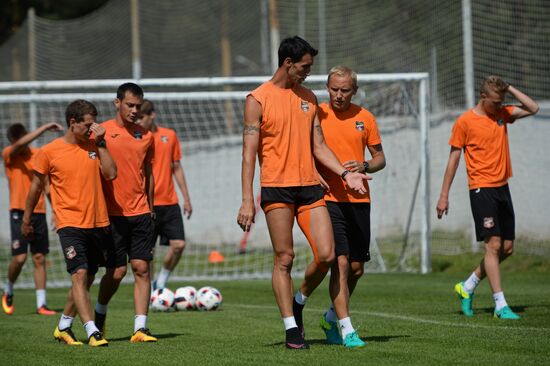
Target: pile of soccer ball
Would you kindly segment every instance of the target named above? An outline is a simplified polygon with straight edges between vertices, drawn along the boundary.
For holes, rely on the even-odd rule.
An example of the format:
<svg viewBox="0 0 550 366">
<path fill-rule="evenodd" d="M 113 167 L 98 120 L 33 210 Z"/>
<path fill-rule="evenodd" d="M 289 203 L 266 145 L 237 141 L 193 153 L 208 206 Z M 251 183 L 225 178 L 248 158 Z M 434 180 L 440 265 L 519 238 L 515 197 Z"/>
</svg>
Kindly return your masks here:
<svg viewBox="0 0 550 366">
<path fill-rule="evenodd" d="M 221 306 L 223 299 L 220 291 L 213 287 L 209 286 L 202 287 L 198 291 L 192 286 L 179 287 L 174 293 L 169 288 L 158 289 L 154 290 L 151 295 L 151 308 L 156 311 L 168 311 L 173 308 L 173 309 L 181 311 L 198 310 L 202 311 L 215 310 Z"/>
</svg>

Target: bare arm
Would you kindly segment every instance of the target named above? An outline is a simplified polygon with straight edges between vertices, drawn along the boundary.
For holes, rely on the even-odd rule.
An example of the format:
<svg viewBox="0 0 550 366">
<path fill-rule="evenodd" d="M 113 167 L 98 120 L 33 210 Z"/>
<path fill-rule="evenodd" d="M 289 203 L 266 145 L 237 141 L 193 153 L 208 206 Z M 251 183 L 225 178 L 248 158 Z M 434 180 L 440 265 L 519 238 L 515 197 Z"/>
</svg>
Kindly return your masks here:
<svg viewBox="0 0 550 366">
<path fill-rule="evenodd" d="M 512 116 L 515 119 L 513 120 L 522 118 L 536 114 L 539 110 L 538 104 L 531 98 L 511 85 L 508 86 L 508 91 L 521 105 L 515 107 Z"/>
<path fill-rule="evenodd" d="M 23 215 L 21 227 L 21 231 L 22 235 L 28 238 L 32 238 L 33 234 L 33 228 L 31 224 L 31 217 L 33 212 L 46 185 L 46 176 L 35 171 L 34 170 L 34 174 L 30 189 L 26 199 L 25 210 Z"/>
<path fill-rule="evenodd" d="M 100 168 L 102 175 L 107 181 L 115 179 L 117 176 L 117 168 L 115 163 L 106 146 L 100 146 L 104 140 L 104 136 L 106 131 L 104 127 L 97 123 L 93 123 L 90 127 L 90 129 L 95 135 L 95 139 L 98 151 L 99 158 L 100 164 Z"/>
<path fill-rule="evenodd" d="M 257 150 L 259 145 L 260 131 L 260 126 L 262 115 L 262 111 L 261 106 L 258 101 L 251 96 L 248 96 L 245 103 L 243 133 L 243 141 L 242 164 L 241 174 L 242 194 L 242 203 L 238 214 L 237 221 L 240 227 L 245 231 L 249 231 L 255 217 L 255 207 L 253 189 L 253 180 L 254 176 Z"/>
<path fill-rule="evenodd" d="M 440 195 L 436 209 L 438 218 L 441 219 L 443 214 L 447 215 L 449 206 L 449 202 L 448 198 L 452 182 L 453 182 L 459 164 L 461 153 L 461 149 L 453 146 L 451 148 L 448 163 L 445 171 L 441 190 Z"/>
<path fill-rule="evenodd" d="M 345 168 L 353 172 L 366 173 L 373 173 L 383 169 L 386 165 L 385 155 L 381 144 L 371 146 L 367 146 L 368 149 L 371 155 L 372 159 L 366 161 L 369 165 L 367 170 L 365 172 L 363 161 L 358 161 L 352 160 L 344 162 L 343 165 Z"/>
<path fill-rule="evenodd" d="M 332 151 L 328 146 L 325 141 L 322 129 L 317 114 L 314 119 L 313 143 L 313 152 L 315 159 L 336 174 L 340 175 L 347 170 L 338 160 Z M 365 194 L 366 190 L 362 181 L 365 180 L 372 179 L 368 175 L 355 172 L 351 172 L 344 177 L 348 186 L 359 193 Z"/>
<path fill-rule="evenodd" d="M 154 212 L 154 180 L 152 166 L 150 163 L 145 163 L 144 165 L 145 181 L 145 188 L 148 200 L 149 208 L 151 212 L 152 216 Z"/>
<path fill-rule="evenodd" d="M 9 155 L 12 157 L 18 154 L 21 149 L 29 144 L 44 133 L 49 130 L 56 131 L 62 131 L 65 129 L 61 125 L 55 122 L 49 122 L 39 127 L 35 130 L 29 133 L 28 133 L 12 144 L 12 149 Z"/>
<path fill-rule="evenodd" d="M 184 200 L 184 215 L 186 215 L 188 220 L 191 216 L 192 212 L 192 207 L 188 190 L 185 177 L 184 171 L 179 161 L 174 161 L 172 164 L 172 171 L 177 184 L 183 196 Z"/>
</svg>

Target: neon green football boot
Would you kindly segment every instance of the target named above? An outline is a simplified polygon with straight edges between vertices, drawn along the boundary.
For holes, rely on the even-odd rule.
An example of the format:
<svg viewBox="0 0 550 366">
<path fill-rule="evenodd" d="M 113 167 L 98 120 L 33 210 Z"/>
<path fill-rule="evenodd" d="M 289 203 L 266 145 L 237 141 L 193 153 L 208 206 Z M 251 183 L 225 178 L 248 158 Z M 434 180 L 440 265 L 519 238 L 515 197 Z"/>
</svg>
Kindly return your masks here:
<svg viewBox="0 0 550 366">
<path fill-rule="evenodd" d="M 341 345 L 343 344 L 343 340 L 339 332 L 337 322 L 332 322 L 326 321 L 326 313 L 320 318 L 320 326 L 324 332 L 326 336 L 326 344 L 336 344 Z"/>
<path fill-rule="evenodd" d="M 458 296 L 460 300 L 461 305 L 461 309 L 464 315 L 468 317 L 472 317 L 474 314 L 472 307 L 472 303 L 474 295 L 469 293 L 464 290 L 464 284 L 463 282 L 459 282 L 454 286 L 454 290 L 455 292 Z"/>
</svg>

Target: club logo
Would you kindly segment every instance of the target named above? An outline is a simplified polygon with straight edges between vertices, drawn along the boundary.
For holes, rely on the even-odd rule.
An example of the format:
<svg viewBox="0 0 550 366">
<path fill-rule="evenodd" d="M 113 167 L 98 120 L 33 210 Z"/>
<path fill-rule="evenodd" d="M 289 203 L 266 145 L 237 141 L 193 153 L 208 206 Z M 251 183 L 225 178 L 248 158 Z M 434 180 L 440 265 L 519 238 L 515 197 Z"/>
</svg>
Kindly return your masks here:
<svg viewBox="0 0 550 366">
<path fill-rule="evenodd" d="M 142 132 L 138 130 L 135 130 L 134 133 L 134 137 L 139 140 L 143 139 L 142 138 Z"/>
<path fill-rule="evenodd" d="M 93 151 L 88 151 L 88 155 L 90 159 L 95 160 L 97 157 L 97 153 Z"/>
<path fill-rule="evenodd" d="M 16 250 L 20 248 L 20 241 L 16 239 L 16 241 L 15 239 L 12 243 L 12 246 L 13 250 Z"/>
<path fill-rule="evenodd" d="M 163 143 L 168 143 L 168 136 L 166 136 L 162 135 L 160 138 Z"/>
<path fill-rule="evenodd" d="M 17 220 L 21 219 L 19 212 L 15 211 L 12 214 L 12 218 L 13 220 Z"/>
<path fill-rule="evenodd" d="M 307 101 L 302 100 L 301 103 L 301 108 L 304 112 L 308 112 L 309 110 L 309 105 Z"/>
<path fill-rule="evenodd" d="M 356 130 L 360 131 L 364 131 L 364 122 L 360 121 L 355 121 L 355 126 Z"/>
<path fill-rule="evenodd" d="M 479 188 L 478 187 L 475 191 L 476 195 L 477 194 L 479 193 L 481 189 Z"/>
<path fill-rule="evenodd" d="M 497 124 L 500 126 L 503 126 L 505 122 L 503 122 L 505 121 L 501 118 L 497 120 Z"/>
<path fill-rule="evenodd" d="M 495 224 L 494 221 L 493 217 L 485 217 L 483 220 L 483 224 L 484 228 L 489 229 L 493 228 Z"/>
<path fill-rule="evenodd" d="M 65 257 L 69 260 L 73 259 L 76 255 L 77 254 L 75 249 L 74 246 L 71 246 L 65 249 Z"/>
<path fill-rule="evenodd" d="M 115 133 L 117 134 L 111 134 L 111 138 L 113 138 L 113 139 L 119 136 L 121 134 Z"/>
</svg>

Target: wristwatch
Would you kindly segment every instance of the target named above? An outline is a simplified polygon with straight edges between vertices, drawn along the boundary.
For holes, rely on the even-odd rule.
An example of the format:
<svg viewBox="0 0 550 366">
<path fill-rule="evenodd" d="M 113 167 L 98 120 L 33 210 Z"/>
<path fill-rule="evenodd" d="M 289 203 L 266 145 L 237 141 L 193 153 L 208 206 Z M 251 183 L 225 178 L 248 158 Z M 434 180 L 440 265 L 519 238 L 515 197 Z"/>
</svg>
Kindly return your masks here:
<svg viewBox="0 0 550 366">
<path fill-rule="evenodd" d="M 364 169 L 364 173 L 366 173 L 369 166 L 369 163 L 366 161 L 363 162 Z"/>
<path fill-rule="evenodd" d="M 105 140 L 103 139 L 101 140 L 96 142 L 96 146 L 100 148 L 106 148 L 107 145 Z"/>
</svg>

